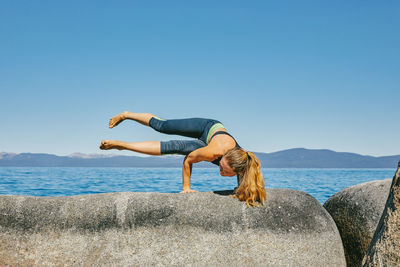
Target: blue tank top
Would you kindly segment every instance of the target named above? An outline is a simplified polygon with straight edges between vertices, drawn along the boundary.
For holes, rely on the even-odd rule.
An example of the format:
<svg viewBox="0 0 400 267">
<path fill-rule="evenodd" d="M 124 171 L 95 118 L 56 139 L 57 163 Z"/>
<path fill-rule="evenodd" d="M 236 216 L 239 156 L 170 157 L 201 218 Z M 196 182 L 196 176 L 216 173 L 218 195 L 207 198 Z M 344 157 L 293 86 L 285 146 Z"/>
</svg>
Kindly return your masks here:
<svg viewBox="0 0 400 267">
<path fill-rule="evenodd" d="M 238 144 L 233 136 L 228 133 L 224 131 L 219 131 L 215 132 L 209 141 L 210 143 L 212 139 L 212 138 L 217 135 L 220 134 L 225 134 L 231 136 L 234 140 L 236 145 L 234 146 L 237 148 L 241 148 L 239 144 Z M 219 163 L 222 157 L 221 155 L 220 157 L 219 157 L 213 161 L 211 162 L 214 164 L 219 166 Z"/>
</svg>

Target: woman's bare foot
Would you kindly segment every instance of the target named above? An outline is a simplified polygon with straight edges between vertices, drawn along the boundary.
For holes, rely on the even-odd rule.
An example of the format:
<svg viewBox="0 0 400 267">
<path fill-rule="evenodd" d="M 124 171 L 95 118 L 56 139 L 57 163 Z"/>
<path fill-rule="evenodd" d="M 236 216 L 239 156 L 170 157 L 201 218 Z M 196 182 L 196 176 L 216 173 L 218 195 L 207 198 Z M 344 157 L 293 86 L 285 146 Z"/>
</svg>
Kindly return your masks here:
<svg viewBox="0 0 400 267">
<path fill-rule="evenodd" d="M 118 114 L 110 119 L 109 124 L 109 128 L 112 128 L 116 126 L 121 122 L 127 118 L 127 114 L 129 114 L 128 110 L 123 112 Z"/>
<path fill-rule="evenodd" d="M 103 140 L 99 148 L 103 150 L 116 149 L 121 150 L 125 149 L 121 141 L 111 140 Z"/>
</svg>

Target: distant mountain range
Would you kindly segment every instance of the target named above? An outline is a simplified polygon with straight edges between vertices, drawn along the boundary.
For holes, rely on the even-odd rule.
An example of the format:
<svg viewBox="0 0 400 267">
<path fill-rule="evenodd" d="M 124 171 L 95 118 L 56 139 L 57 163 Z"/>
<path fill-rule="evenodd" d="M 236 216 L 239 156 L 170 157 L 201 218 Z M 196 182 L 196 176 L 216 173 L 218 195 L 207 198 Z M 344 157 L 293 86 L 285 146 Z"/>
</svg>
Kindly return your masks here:
<svg viewBox="0 0 400 267">
<path fill-rule="evenodd" d="M 59 156 L 51 154 L 35 153 L 19 153 L 21 154 L 1 152 L 0 155 L 0 166 L 17 167 L 182 167 L 183 157 L 179 155 L 157 156 L 144 157 L 95 154 L 89 154 L 75 153 L 68 156 Z M 262 167 L 267 168 L 395 168 L 400 159 L 400 155 L 377 157 L 360 155 L 355 153 L 341 152 L 337 152 L 325 149 L 315 149 L 296 148 L 270 153 L 255 153 L 261 162 Z M 216 167 L 215 165 L 207 162 L 200 162 L 195 165 L 199 167 Z"/>
</svg>

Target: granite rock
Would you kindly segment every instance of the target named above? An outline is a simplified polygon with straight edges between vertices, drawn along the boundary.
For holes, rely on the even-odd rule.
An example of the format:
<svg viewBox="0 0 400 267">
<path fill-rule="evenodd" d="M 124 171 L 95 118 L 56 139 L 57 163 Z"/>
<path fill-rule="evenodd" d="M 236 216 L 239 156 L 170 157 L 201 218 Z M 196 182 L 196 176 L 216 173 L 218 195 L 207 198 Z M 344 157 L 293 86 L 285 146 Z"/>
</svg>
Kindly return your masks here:
<svg viewBox="0 0 400 267">
<path fill-rule="evenodd" d="M 390 189 L 389 195 L 386 202 L 384 210 L 371 242 L 363 260 L 363 266 L 400 266 L 400 161 L 399 161 L 397 170 L 393 178 Z"/>
<path fill-rule="evenodd" d="M 232 191 L 203 192 L 186 194 L 134 192 L 126 193 L 113 193 L 64 197 L 0 196 L 0 265 L 44 265 L 147 266 L 151 265 L 164 266 L 278 266 L 345 266 L 344 252 L 339 233 L 334 221 L 328 213 L 315 198 L 303 192 L 285 189 L 267 189 L 267 203 L 260 208 L 246 208 L 246 204 L 228 196 Z"/>
<path fill-rule="evenodd" d="M 323 205 L 335 221 L 341 236 L 346 256 L 347 266 L 360 266 L 365 252 L 366 251 L 375 231 L 384 208 L 389 191 L 391 180 L 387 179 L 358 184 L 344 189 L 331 196 Z"/>
</svg>

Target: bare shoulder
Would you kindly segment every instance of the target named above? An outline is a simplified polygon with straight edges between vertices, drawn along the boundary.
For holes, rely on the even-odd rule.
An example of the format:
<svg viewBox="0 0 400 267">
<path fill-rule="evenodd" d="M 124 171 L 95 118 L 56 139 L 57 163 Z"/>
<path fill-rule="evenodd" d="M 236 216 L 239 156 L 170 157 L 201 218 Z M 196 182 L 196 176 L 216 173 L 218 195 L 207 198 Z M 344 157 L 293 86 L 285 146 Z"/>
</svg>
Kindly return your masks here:
<svg viewBox="0 0 400 267">
<path fill-rule="evenodd" d="M 218 153 L 218 149 L 213 145 L 207 145 L 207 146 L 197 149 L 191 152 L 187 157 L 189 158 L 190 162 L 194 163 L 202 161 L 212 161 L 218 157 L 220 153 Z"/>
<path fill-rule="evenodd" d="M 221 148 L 221 143 L 217 142 L 211 142 L 205 147 L 210 155 L 212 155 L 212 157 L 216 158 L 224 154 L 224 150 L 222 146 Z M 213 139 L 212 141 L 214 141 Z"/>
<path fill-rule="evenodd" d="M 222 156 L 228 151 L 236 146 L 236 144 L 235 140 L 231 137 L 227 135 L 219 135 L 214 137 L 208 145 L 210 153 L 211 154 L 213 155 L 213 160 L 218 158 L 218 157 Z"/>
<path fill-rule="evenodd" d="M 212 146 L 219 149 L 226 150 L 224 149 L 229 149 L 235 146 L 236 144 L 235 140 L 229 135 L 224 134 L 220 134 L 215 136 L 214 136 L 208 146 Z"/>
</svg>

